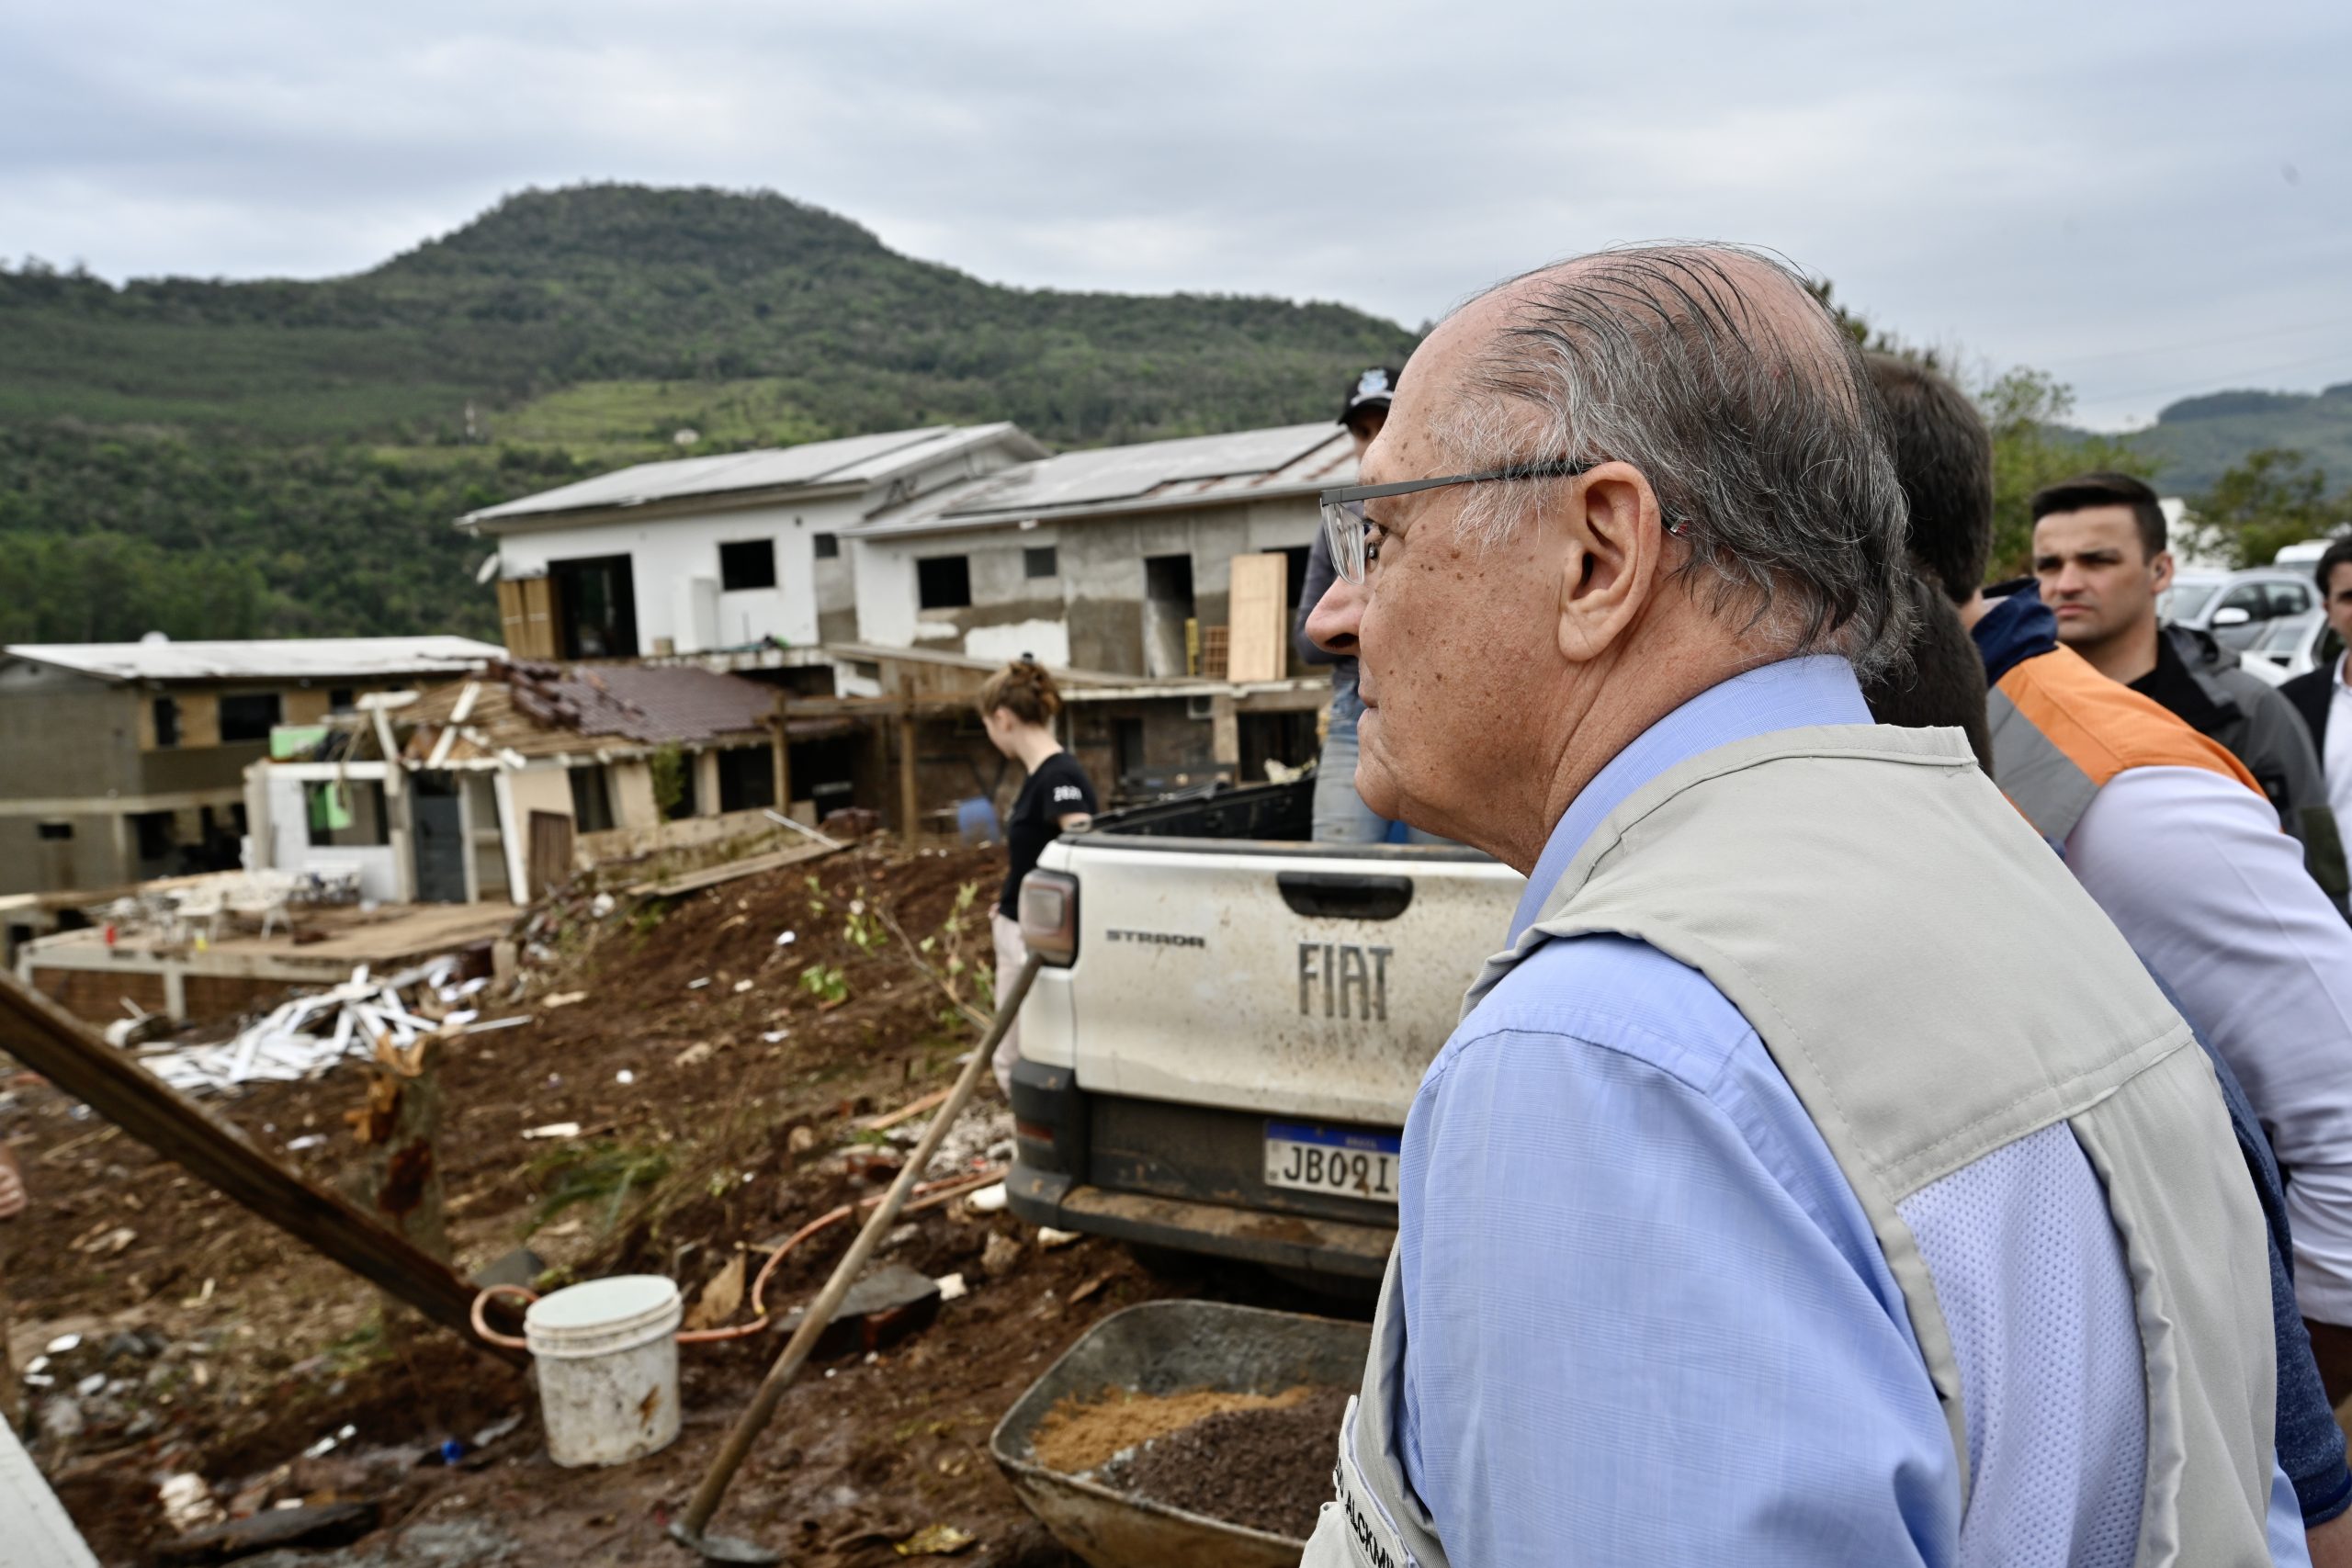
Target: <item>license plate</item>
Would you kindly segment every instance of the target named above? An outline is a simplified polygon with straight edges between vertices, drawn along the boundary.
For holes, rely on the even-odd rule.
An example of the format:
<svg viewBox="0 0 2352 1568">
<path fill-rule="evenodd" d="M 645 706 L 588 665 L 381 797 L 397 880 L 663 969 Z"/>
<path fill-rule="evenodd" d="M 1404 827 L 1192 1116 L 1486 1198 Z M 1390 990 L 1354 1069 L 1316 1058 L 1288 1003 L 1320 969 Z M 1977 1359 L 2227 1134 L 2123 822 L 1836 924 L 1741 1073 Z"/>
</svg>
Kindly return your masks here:
<svg viewBox="0 0 2352 1568">
<path fill-rule="evenodd" d="M 1265 1181 L 1268 1186 L 1359 1198 L 1391 1204 L 1397 1204 L 1397 1168 L 1402 1140 L 1396 1135 L 1306 1124 L 1268 1122 L 1265 1130 Z"/>
</svg>

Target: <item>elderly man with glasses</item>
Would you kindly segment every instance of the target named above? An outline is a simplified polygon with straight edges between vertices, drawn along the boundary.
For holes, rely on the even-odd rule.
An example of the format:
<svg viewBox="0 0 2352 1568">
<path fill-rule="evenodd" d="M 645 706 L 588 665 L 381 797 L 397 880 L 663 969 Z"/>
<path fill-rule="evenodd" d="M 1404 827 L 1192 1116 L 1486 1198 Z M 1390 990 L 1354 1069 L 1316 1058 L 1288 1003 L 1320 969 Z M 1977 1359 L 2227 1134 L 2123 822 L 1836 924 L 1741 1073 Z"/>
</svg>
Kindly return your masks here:
<svg viewBox="0 0 2352 1568">
<path fill-rule="evenodd" d="M 1324 498 L 1339 580 L 1314 611 L 1312 634 L 1362 661 L 1361 792 L 1374 809 L 1485 849 L 1531 875 L 1513 925 L 1419 1089 L 1406 1127 L 1399 1238 L 1309 1564 L 2246 1564 L 2301 1560 L 2296 1503 L 2272 1455 L 2273 1364 L 2263 1224 L 2211 1066 L 2119 935 L 1983 774 L 1958 732 L 1873 727 L 1856 677 L 1903 657 L 1905 509 L 1860 355 L 1789 270 L 1756 253 L 1682 245 L 1586 256 L 1502 285 L 1455 313 L 1416 353 L 1359 484 Z"/>
</svg>

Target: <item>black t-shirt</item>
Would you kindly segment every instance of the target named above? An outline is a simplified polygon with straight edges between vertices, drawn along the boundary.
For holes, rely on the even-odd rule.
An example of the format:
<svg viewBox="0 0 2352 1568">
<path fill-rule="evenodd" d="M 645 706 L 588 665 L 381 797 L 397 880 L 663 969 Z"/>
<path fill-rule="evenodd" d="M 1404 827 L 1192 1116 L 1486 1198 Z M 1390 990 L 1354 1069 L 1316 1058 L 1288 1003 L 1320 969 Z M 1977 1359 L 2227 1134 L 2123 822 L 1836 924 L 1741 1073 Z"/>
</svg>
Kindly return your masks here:
<svg viewBox="0 0 2352 1568">
<path fill-rule="evenodd" d="M 1018 919 L 1017 893 L 1022 881 L 1035 866 L 1044 848 L 1059 834 L 1058 818 L 1079 813 L 1092 815 L 1097 809 L 1096 795 L 1080 765 L 1068 752 L 1057 752 L 1042 761 L 1025 781 L 1007 822 L 1006 836 L 1010 855 L 1010 867 L 998 907 L 1010 918 Z"/>
</svg>

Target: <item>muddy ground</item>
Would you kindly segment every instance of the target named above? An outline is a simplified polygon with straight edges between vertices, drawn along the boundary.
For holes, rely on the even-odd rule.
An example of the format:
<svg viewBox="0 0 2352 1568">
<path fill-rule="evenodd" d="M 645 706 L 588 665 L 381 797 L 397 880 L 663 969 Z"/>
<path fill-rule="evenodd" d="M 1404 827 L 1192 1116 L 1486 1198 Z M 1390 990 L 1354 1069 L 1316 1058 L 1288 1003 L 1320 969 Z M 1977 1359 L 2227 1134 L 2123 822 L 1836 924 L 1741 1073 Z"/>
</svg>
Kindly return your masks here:
<svg viewBox="0 0 2352 1568">
<path fill-rule="evenodd" d="M 548 1461 L 528 1384 L 443 1332 L 384 1313 L 375 1293 L 27 1075 L 0 1079 L 0 1132 L 23 1163 L 33 1207 L 0 1232 L 18 1368 L 66 1334 L 81 1343 L 51 1359 L 32 1395 L 38 1458 L 101 1558 L 110 1565 L 164 1562 L 175 1538 L 157 1495 L 165 1476 L 195 1472 L 218 1507 L 249 1513 L 290 1498 L 379 1502 L 383 1527 L 344 1552 L 247 1562 L 633 1563 L 685 1560 L 661 1532 L 689 1495 L 783 1337 L 683 1349 L 684 1433 L 665 1452 L 616 1470 L 564 1470 Z M 744 1247 L 775 1243 L 831 1207 L 888 1184 L 892 1148 L 852 1123 L 945 1085 L 977 1032 L 948 996 L 984 1006 L 988 910 L 1002 862 L 987 852 L 901 855 L 869 847 L 598 919 L 583 896 L 548 907 L 522 998 L 488 1013 L 530 1012 L 532 1024 L 457 1040 L 442 1064 L 446 1206 L 459 1268 L 477 1272 L 527 1245 L 548 1269 L 542 1285 L 639 1269 L 672 1275 L 692 1298 Z M 883 1255 L 930 1277 L 960 1272 L 971 1288 L 925 1328 L 870 1353 L 855 1348 L 803 1373 L 736 1483 L 719 1524 L 819 1567 L 908 1562 L 899 1544 L 933 1525 L 973 1537 L 956 1562 L 1074 1564 L 1026 1515 L 986 1452 L 989 1431 L 1015 1397 L 1086 1327 L 1118 1308 L 1172 1292 L 1329 1310 L 1244 1268 L 1149 1272 L 1120 1247 L 1092 1239 L 1049 1250 L 1019 1221 L 955 1202 L 915 1216 Z M 345 1115 L 364 1102 L 366 1072 L 347 1066 L 311 1083 L 258 1085 L 213 1107 L 311 1180 L 337 1182 L 361 1160 Z M 851 1241 L 846 1225 L 821 1234 L 780 1267 L 771 1306 L 806 1299 Z M 525 1140 L 526 1129 L 578 1122 L 577 1137 Z"/>
</svg>

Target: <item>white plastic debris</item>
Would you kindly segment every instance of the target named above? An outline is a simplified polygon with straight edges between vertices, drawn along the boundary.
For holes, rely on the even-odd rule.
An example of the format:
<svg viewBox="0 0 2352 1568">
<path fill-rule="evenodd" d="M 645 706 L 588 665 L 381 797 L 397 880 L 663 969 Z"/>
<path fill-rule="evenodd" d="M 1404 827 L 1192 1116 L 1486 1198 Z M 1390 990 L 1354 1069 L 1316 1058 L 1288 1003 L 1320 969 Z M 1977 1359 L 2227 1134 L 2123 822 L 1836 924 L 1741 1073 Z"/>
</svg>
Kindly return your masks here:
<svg viewBox="0 0 2352 1568">
<path fill-rule="evenodd" d="M 700 989 L 707 987 L 712 983 L 708 977 L 701 977 L 687 982 L 686 988 L 691 989 Z"/>
<path fill-rule="evenodd" d="M 787 930 L 781 932 L 775 940 L 775 946 L 782 947 L 792 945 L 797 940 L 797 933 L 793 931 Z"/>
<path fill-rule="evenodd" d="M 525 1130 L 520 1135 L 526 1140 L 568 1138 L 576 1137 L 582 1130 L 582 1124 L 577 1122 L 559 1122 Z"/>
<path fill-rule="evenodd" d="M 551 1010 L 571 1006 L 586 999 L 588 994 L 584 990 L 552 994 L 543 998 L 541 1005 Z"/>
<path fill-rule="evenodd" d="M 733 989 L 736 994 L 741 994 L 749 991 L 753 988 L 754 981 L 749 978 L 745 978 L 735 983 Z"/>
<path fill-rule="evenodd" d="M 478 1015 L 469 1010 L 447 1011 L 480 983 L 453 984 L 458 960 L 445 955 L 379 982 L 361 964 L 345 984 L 288 1001 L 225 1043 L 186 1047 L 142 1058 L 143 1065 L 169 1086 L 186 1094 L 232 1093 L 244 1084 L 264 1081 L 294 1081 L 316 1077 L 348 1057 L 372 1055 L 378 1041 L 403 1049 L 435 1032 L 461 1028 Z"/>
<path fill-rule="evenodd" d="M 82 1337 L 77 1333 L 69 1333 L 53 1338 L 46 1347 L 46 1354 L 52 1356 L 67 1354 L 78 1348 L 82 1342 Z"/>
<path fill-rule="evenodd" d="M 192 1472 L 181 1472 L 166 1477 L 157 1492 L 167 1523 L 178 1533 L 186 1534 L 220 1521 L 224 1516 L 201 1475 Z"/>
<path fill-rule="evenodd" d="M 609 916 L 617 906 L 617 902 L 610 892 L 604 892 L 596 895 L 590 904 L 591 917 L 601 919 Z"/>
<path fill-rule="evenodd" d="M 1081 1239 L 1081 1234 L 1050 1227 L 1040 1227 L 1036 1236 L 1037 1244 L 1043 1248 L 1054 1249 L 1069 1246 Z"/>
<path fill-rule="evenodd" d="M 290 1140 L 285 1146 L 288 1152 L 299 1152 L 323 1145 L 327 1141 L 326 1135 L 319 1134 L 308 1134 Z"/>
<path fill-rule="evenodd" d="M 617 1071 L 615 1076 L 615 1082 L 624 1086 L 633 1084 L 635 1080 L 635 1076 L 632 1070 L 625 1068 Z"/>
<path fill-rule="evenodd" d="M 935 1278 L 933 1281 L 939 1292 L 940 1299 L 943 1303 L 959 1300 L 968 1294 L 968 1287 L 963 1274 L 956 1272 Z"/>
<path fill-rule="evenodd" d="M 789 1030 L 775 1031 L 763 1032 L 761 1037 L 764 1043 L 780 1043 L 789 1036 Z"/>
<path fill-rule="evenodd" d="M 1008 1196 L 1004 1184 L 1000 1182 L 967 1194 L 966 1201 L 974 1212 L 984 1213 L 1001 1213 L 1007 1205 Z"/>
</svg>

